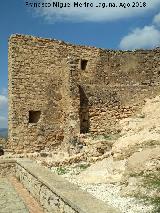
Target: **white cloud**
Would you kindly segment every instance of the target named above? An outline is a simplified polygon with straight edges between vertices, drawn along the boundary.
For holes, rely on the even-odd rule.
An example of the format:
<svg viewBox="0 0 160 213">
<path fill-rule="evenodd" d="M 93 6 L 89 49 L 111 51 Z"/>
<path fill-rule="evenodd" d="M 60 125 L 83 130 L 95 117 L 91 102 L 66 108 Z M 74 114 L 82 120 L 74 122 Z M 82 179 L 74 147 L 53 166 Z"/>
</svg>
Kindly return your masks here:
<svg viewBox="0 0 160 213">
<path fill-rule="evenodd" d="M 143 28 L 137 28 L 127 35 L 123 37 L 119 45 L 121 49 L 126 49 L 124 50 L 131 49 L 150 48 L 153 48 L 157 46 L 160 46 L 160 31 L 154 26 L 146 26 Z"/>
<path fill-rule="evenodd" d="M 46 19 L 52 22 L 61 21 L 68 21 L 77 22 L 92 21 L 96 22 L 97 21 L 110 21 L 117 20 L 123 18 L 133 17 L 137 17 L 137 15 L 142 15 L 142 14 L 147 12 L 160 6 L 160 1 L 158 0 L 151 0 L 145 2 L 147 3 L 146 7 L 132 7 L 133 3 L 133 0 L 128 0 L 127 3 L 130 3 L 131 6 L 126 8 L 118 7 L 112 8 L 106 7 L 108 8 L 99 8 L 95 7 L 101 1 L 97 0 L 91 0 L 93 1 L 88 1 L 93 3 L 94 7 L 87 7 L 89 8 L 82 7 L 76 8 L 72 6 L 72 7 L 68 8 L 64 8 L 46 7 L 38 9 L 37 7 L 35 10 L 39 15 L 43 16 Z M 103 1 L 107 3 L 112 2 L 118 5 L 122 2 L 124 1 L 121 0 L 114 0 L 110 1 Z M 82 1 L 69 0 L 70 4 L 73 5 L 73 2 L 79 2 L 84 3 L 85 1 L 80 0 Z M 53 2 L 53 0 L 40 0 L 40 2 Z M 62 3 L 67 2 L 64 0 L 59 1 Z"/>
<path fill-rule="evenodd" d="M 8 105 L 7 107 L 8 102 L 8 98 L 4 95 L 0 95 L 0 128 L 5 128 L 7 127 L 8 119 Z"/>
<path fill-rule="evenodd" d="M 8 100 L 6 96 L 2 95 L 0 95 L 0 109 L 4 107 L 6 107 L 6 106 L 8 102 Z"/>
<path fill-rule="evenodd" d="M 0 116 L 0 121 L 6 121 L 6 118 L 4 116 Z"/>
<path fill-rule="evenodd" d="M 0 117 L 0 128 L 6 128 L 8 124 L 8 120 L 7 117 L 1 116 Z"/>
<path fill-rule="evenodd" d="M 160 13 L 159 13 L 154 17 L 153 22 L 153 23 L 159 26 L 160 26 Z"/>
<path fill-rule="evenodd" d="M 2 95 L 7 95 L 8 91 L 7 88 L 2 88 Z"/>
</svg>

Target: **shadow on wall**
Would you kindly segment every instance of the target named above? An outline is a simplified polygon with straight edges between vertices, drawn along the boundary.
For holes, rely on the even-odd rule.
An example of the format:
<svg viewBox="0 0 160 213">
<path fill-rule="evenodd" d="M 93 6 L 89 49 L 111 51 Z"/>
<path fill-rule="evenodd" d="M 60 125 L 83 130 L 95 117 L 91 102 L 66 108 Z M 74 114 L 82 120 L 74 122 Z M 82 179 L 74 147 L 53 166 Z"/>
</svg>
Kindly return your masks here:
<svg viewBox="0 0 160 213">
<path fill-rule="evenodd" d="M 88 133 L 89 131 L 89 123 L 90 125 L 89 118 L 89 105 L 88 101 L 89 102 L 84 90 L 82 87 L 82 86 L 79 85 L 79 89 L 80 101 L 79 116 L 80 120 L 80 133 Z"/>
</svg>

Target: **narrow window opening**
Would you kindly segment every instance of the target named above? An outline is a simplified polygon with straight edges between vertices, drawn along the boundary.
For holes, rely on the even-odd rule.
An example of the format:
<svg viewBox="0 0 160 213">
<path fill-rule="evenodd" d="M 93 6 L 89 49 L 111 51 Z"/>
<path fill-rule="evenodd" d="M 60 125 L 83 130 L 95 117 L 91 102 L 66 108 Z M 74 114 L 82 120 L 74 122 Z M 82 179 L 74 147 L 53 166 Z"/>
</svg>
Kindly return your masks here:
<svg viewBox="0 0 160 213">
<path fill-rule="evenodd" d="M 39 121 L 41 113 L 41 111 L 29 111 L 29 123 L 37 123 Z"/>
<path fill-rule="evenodd" d="M 82 70 L 86 70 L 87 65 L 88 61 L 89 60 L 81 59 L 81 68 Z"/>
</svg>

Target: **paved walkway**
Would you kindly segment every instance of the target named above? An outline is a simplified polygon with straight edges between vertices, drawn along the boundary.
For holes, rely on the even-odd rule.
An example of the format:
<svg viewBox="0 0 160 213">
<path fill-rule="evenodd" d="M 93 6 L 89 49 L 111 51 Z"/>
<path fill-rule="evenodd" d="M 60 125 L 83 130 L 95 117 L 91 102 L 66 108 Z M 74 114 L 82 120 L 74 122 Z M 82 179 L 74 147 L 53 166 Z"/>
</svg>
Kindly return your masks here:
<svg viewBox="0 0 160 213">
<path fill-rule="evenodd" d="M 9 181 L 5 178 L 0 178 L 0 213 L 29 213 L 29 211 L 28 209 L 22 200 L 18 195 L 17 193 Z"/>
</svg>

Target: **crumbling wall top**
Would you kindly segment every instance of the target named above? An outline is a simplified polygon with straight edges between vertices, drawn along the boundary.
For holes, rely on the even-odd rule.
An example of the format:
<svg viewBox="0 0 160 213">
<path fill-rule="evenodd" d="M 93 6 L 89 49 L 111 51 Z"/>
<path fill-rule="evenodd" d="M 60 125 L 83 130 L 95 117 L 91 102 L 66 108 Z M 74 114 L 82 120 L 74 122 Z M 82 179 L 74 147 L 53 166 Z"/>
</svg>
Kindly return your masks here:
<svg viewBox="0 0 160 213">
<path fill-rule="evenodd" d="M 9 43 L 16 39 L 21 39 L 25 41 L 29 40 L 39 42 L 52 43 L 50 44 L 56 43 L 61 44 L 68 45 L 74 48 L 74 47 L 78 46 L 83 48 L 97 50 L 104 52 L 109 52 L 118 54 L 121 53 L 127 53 L 125 52 L 131 53 L 133 54 L 138 52 L 141 53 L 145 53 L 143 54 L 150 52 L 158 52 L 160 51 L 160 47 L 158 47 L 151 49 L 143 49 L 127 50 L 121 50 L 115 49 L 117 50 L 112 49 L 100 48 L 92 46 L 87 45 L 71 44 L 71 43 L 60 40 L 55 39 L 51 38 L 44 38 L 30 35 L 18 34 L 12 34 L 9 38 Z"/>
</svg>

